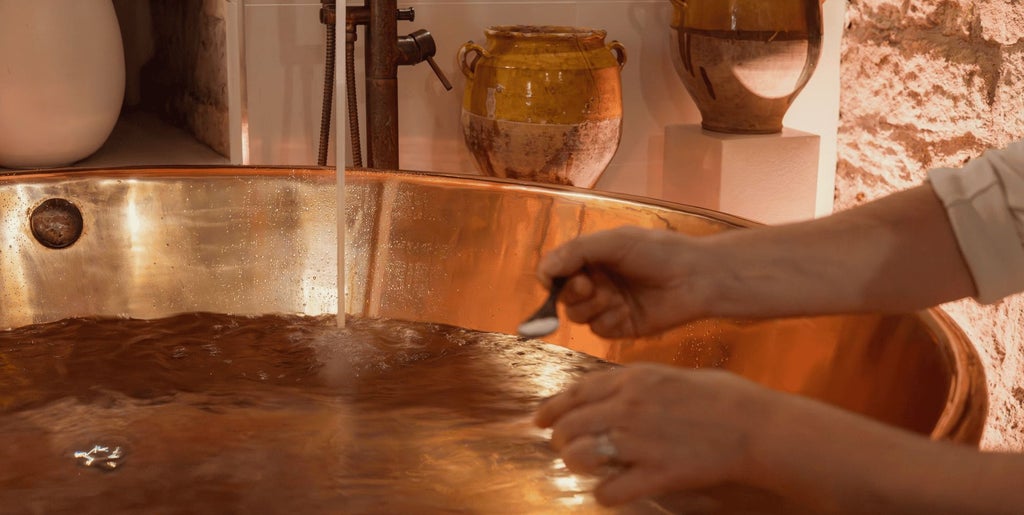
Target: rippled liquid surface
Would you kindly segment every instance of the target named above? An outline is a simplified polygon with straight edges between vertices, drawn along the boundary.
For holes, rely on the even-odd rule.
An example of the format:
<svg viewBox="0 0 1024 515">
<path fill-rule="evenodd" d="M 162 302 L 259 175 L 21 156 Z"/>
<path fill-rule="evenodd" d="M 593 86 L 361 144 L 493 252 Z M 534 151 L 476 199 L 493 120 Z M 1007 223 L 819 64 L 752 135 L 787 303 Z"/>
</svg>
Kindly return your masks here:
<svg viewBox="0 0 1024 515">
<path fill-rule="evenodd" d="M 594 481 L 569 473 L 548 447 L 548 434 L 529 422 L 538 401 L 557 392 L 585 372 L 610 367 L 600 360 L 541 342 L 435 325 L 355 319 L 339 330 L 331 317 L 238 317 L 210 314 L 188 314 L 160 320 L 76 319 L 0 332 L 0 504 L 4 513 L 655 513 L 657 508 L 643 503 L 614 511 L 600 508 L 589 493 Z"/>
</svg>

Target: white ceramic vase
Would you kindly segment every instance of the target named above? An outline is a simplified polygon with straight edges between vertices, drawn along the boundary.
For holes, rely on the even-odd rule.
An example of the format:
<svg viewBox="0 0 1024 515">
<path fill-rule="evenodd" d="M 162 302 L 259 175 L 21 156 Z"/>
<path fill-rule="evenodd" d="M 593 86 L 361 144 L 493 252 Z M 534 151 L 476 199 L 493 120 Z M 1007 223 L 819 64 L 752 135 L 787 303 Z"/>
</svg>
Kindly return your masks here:
<svg viewBox="0 0 1024 515">
<path fill-rule="evenodd" d="M 43 168 L 67 165 L 91 155 L 106 141 L 117 120 L 124 96 L 125 78 L 123 46 L 117 18 L 111 0 L 0 0 L 0 168 Z"/>
</svg>

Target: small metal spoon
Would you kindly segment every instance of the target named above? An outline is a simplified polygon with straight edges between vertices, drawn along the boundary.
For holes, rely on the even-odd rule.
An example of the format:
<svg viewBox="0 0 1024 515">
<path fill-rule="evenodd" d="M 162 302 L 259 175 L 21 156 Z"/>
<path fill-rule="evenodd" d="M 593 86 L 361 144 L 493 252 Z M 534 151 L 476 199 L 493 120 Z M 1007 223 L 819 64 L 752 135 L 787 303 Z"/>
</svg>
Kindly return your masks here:
<svg viewBox="0 0 1024 515">
<path fill-rule="evenodd" d="M 557 300 L 568 279 L 567 277 L 554 277 L 552 281 L 548 297 L 542 306 L 530 317 L 525 321 L 519 325 L 517 331 L 520 336 L 531 338 L 537 338 L 549 335 L 557 330 L 559 326 L 559 320 L 557 310 Z"/>
</svg>

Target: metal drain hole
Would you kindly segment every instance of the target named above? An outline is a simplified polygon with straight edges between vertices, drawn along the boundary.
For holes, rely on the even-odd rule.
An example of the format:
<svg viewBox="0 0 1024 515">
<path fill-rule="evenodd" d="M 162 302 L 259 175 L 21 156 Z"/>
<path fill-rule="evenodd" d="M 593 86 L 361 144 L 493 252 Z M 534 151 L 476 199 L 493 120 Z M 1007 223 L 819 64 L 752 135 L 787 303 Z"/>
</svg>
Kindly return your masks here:
<svg viewBox="0 0 1024 515">
<path fill-rule="evenodd" d="M 43 245 L 49 248 L 58 249 L 68 247 L 77 241 L 83 232 L 83 220 L 81 212 L 74 204 L 67 200 L 59 198 L 52 198 L 45 201 L 34 210 L 30 217 L 30 225 L 33 236 Z"/>
</svg>

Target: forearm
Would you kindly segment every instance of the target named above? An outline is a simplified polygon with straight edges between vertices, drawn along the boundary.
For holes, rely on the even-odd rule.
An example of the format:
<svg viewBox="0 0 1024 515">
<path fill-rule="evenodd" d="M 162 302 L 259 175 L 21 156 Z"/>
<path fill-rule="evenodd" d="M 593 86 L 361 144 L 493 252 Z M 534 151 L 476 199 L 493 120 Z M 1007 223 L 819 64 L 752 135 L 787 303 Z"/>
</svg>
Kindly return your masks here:
<svg viewBox="0 0 1024 515">
<path fill-rule="evenodd" d="M 919 442 L 915 449 L 908 449 L 902 459 L 911 461 L 903 470 L 897 469 L 879 475 L 888 479 L 885 483 L 877 480 L 874 498 L 883 512 L 912 514 L 925 513 L 936 514 L 1024 514 L 1024 455 L 1004 453 L 987 453 L 945 442 L 929 443 Z"/>
<path fill-rule="evenodd" d="M 763 445 L 755 446 L 761 486 L 801 501 L 816 511 L 833 513 L 946 514 L 974 513 L 979 514 L 1024 513 L 1024 455 L 984 453 L 968 447 L 942 442 L 929 441 L 926 437 L 913 434 L 836 410 L 834 416 L 796 419 L 789 417 L 767 424 Z M 814 402 L 799 398 L 796 402 Z"/>
<path fill-rule="evenodd" d="M 707 285 L 710 316 L 762 317 L 872 311 L 897 312 L 918 309 L 976 294 L 973 280 L 961 253 L 943 206 L 928 184 L 825 218 L 796 224 L 750 230 L 731 231 L 703 239 L 707 263 L 701 278 Z"/>
</svg>

